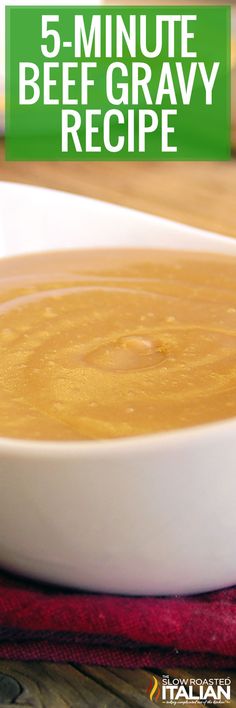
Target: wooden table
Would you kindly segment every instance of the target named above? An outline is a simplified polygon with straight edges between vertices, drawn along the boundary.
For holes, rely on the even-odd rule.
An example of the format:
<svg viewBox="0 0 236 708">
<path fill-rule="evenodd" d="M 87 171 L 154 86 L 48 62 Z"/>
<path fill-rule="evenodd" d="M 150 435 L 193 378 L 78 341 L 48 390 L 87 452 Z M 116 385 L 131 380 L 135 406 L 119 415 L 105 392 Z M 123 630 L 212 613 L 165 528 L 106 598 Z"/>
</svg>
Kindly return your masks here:
<svg viewBox="0 0 236 708">
<path fill-rule="evenodd" d="M 127 206 L 232 236 L 236 236 L 236 158 L 230 162 L 206 163 L 179 162 L 173 163 L 161 162 L 126 163 L 56 162 L 30 162 L 24 163 L 4 162 L 4 144 L 0 140 L 0 179 L 44 186 L 81 194 Z"/>
<path fill-rule="evenodd" d="M 24 708 L 91 708 L 148 708 L 152 704 L 162 706 L 169 706 L 161 699 L 150 701 L 148 690 L 149 684 L 155 675 L 161 684 L 162 673 L 156 669 L 154 673 L 138 670 L 132 671 L 117 669 L 112 670 L 83 666 L 66 665 L 62 664 L 9 662 L 1 661 L 0 667 L 0 708 L 9 705 L 15 705 Z M 205 679 L 209 677 L 221 678 L 231 676 L 231 693 L 230 708 L 236 708 L 236 673 L 221 671 L 216 672 L 202 671 L 181 670 L 164 671 L 172 678 L 200 678 Z M 186 705 L 190 708 L 195 708 L 199 704 L 189 701 Z"/>
<path fill-rule="evenodd" d="M 33 184 L 74 192 L 132 207 L 232 236 L 236 236 L 236 159 L 228 163 L 96 163 L 4 163 L 4 148 L 3 140 L 0 144 L 0 179 Z M 0 708 L 6 705 L 20 705 L 26 708 L 83 708 L 87 706 L 94 708 L 121 708 L 125 706 L 149 707 L 150 701 L 147 692 L 152 673 L 144 671 L 107 670 L 102 668 L 78 667 L 70 665 L 52 665 L 44 663 L 28 663 L 0 661 Z M 231 706 L 236 708 L 236 673 L 219 671 L 210 675 L 217 676 L 231 676 L 233 683 Z M 208 672 L 178 671 L 168 671 L 167 667 L 165 672 L 172 676 L 206 677 Z M 160 676 L 161 672 L 155 670 L 155 675 Z M 193 708 L 193 704 L 189 703 L 189 707 Z M 161 705 L 160 699 L 156 705 Z"/>
</svg>

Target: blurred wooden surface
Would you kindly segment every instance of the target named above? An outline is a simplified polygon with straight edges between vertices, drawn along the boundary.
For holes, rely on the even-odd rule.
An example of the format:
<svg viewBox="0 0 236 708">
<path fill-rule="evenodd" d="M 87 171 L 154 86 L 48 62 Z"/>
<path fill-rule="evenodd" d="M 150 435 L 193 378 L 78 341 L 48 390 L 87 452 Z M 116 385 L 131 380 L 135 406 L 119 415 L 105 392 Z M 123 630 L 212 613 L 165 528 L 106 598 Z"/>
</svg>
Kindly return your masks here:
<svg viewBox="0 0 236 708">
<path fill-rule="evenodd" d="M 72 665 L 28 662 L 30 663 L 0 661 L 0 708 L 7 705 L 14 705 L 26 708 L 85 708 L 89 706 L 93 708 L 148 708 L 152 701 L 155 705 L 162 706 L 166 704 L 160 697 L 156 700 L 157 693 L 153 695 L 153 701 L 149 699 L 150 691 L 149 687 L 154 683 L 153 678 L 154 674 L 161 686 L 161 672 L 157 671 L 153 673 L 139 670 L 132 671 L 126 670 L 109 670 L 102 668 L 77 667 Z M 172 670 L 168 672 L 170 679 L 177 678 L 225 678 L 231 676 L 231 693 L 230 708 L 236 708 L 236 673 L 221 671 L 216 672 L 202 671 Z M 188 708 L 193 708 L 197 704 L 188 700 Z M 176 704 L 183 705 L 183 698 L 181 704 L 177 699 Z"/>
<path fill-rule="evenodd" d="M 3 139 L 0 143 L 0 179 L 44 186 L 74 192 L 142 210 L 185 223 L 226 234 L 236 237 L 236 158 L 229 162 L 213 163 L 195 163 L 187 162 L 165 163 L 127 163 L 59 162 L 17 163 L 4 161 L 4 147 Z"/>
</svg>

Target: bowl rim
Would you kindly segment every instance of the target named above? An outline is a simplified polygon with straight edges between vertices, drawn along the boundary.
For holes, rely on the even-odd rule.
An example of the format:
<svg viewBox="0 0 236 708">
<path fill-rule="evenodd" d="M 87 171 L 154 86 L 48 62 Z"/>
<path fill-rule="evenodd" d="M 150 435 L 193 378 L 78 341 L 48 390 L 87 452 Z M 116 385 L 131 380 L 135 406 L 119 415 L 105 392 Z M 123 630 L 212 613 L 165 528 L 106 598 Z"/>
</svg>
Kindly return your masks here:
<svg viewBox="0 0 236 708">
<path fill-rule="evenodd" d="M 200 439 L 207 439 L 227 433 L 236 432 L 236 415 L 234 417 L 176 429 L 147 434 L 123 437 L 86 440 L 38 440 L 23 438 L 4 437 L 0 436 L 0 454 L 12 455 L 16 454 L 24 457 L 28 454 L 38 457 L 47 456 L 55 457 L 55 452 L 65 457 L 70 457 L 103 456 L 112 452 L 125 454 L 134 449 L 141 452 L 163 449 L 167 449 L 171 445 L 179 446 L 192 444 Z M 87 196 L 56 189 L 24 183 L 10 182 L 0 179 L 0 187 L 28 189 L 47 193 L 51 192 L 58 196 L 62 195 L 66 197 L 85 200 L 91 203 L 97 203 L 140 216 L 142 218 L 155 220 L 159 223 L 170 224 L 196 234 L 200 233 L 219 242 L 235 243 L 235 257 L 236 255 L 236 244 L 232 236 L 228 236 L 155 215 L 135 208 L 131 208 Z M 7 258 L 14 258 L 14 253 L 10 256 L 1 256 L 1 260 Z M 21 257 L 32 252 L 28 251 L 15 257 Z M 43 253 L 44 249 L 32 253 Z M 135 250 L 135 246 L 127 246 L 127 247 Z M 168 250 L 176 250 L 169 247 Z M 188 250 L 194 252 L 194 248 Z"/>
<path fill-rule="evenodd" d="M 70 459 L 99 458 L 109 457 L 111 453 L 120 456 L 135 452 L 142 454 L 161 451 L 168 452 L 169 448 L 187 448 L 193 445 L 198 446 L 198 441 L 218 440 L 220 435 L 225 440 L 228 434 L 236 436 L 236 416 L 228 419 L 223 419 L 218 421 L 145 435 L 121 437 L 109 439 L 64 441 L 36 440 L 0 437 L 0 455 L 22 457 L 51 458 L 51 459 L 62 458 Z"/>
<path fill-rule="evenodd" d="M 212 238 L 220 243 L 228 243 L 232 244 L 236 254 L 236 236 L 219 233 L 183 222 L 158 215 L 151 212 L 146 212 L 135 207 L 127 207 L 118 203 L 108 201 L 90 196 L 64 190 L 58 188 L 46 187 L 39 185 L 29 184 L 25 182 L 19 182 L 3 180 L 0 179 L 0 193 L 2 188 L 16 188 L 23 191 L 27 189 L 47 195 L 52 194 L 58 197 L 63 196 L 63 198 L 88 202 L 92 205 L 101 205 L 110 209 L 114 209 L 124 214 L 128 213 L 139 218 L 168 226 L 174 227 L 196 236 L 198 234 L 204 237 Z M 21 255 L 31 254 L 28 251 Z M 42 248 L 41 250 L 32 253 L 43 252 Z M 169 247 L 168 250 L 175 250 Z M 2 256 L 8 258 L 12 256 Z M 131 249 L 136 247 L 129 246 Z M 184 249 L 175 249 L 179 251 Z M 107 246 L 101 248 L 107 248 Z M 117 245 L 115 248 L 119 248 Z"/>
</svg>

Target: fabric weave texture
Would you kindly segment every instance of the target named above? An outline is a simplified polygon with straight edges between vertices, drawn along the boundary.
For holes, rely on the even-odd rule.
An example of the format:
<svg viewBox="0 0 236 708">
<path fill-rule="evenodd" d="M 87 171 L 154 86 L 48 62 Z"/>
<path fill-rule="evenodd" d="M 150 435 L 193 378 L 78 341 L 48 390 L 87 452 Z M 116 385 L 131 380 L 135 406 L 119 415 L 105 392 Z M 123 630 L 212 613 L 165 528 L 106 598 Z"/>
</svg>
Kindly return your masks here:
<svg viewBox="0 0 236 708">
<path fill-rule="evenodd" d="M 130 597 L 73 591 L 37 583 L 0 573 L 0 658 L 19 660 L 43 660 L 128 668 L 183 667 L 216 669 L 221 668 L 231 669 L 236 668 L 236 587 L 224 590 L 194 596 L 162 597 Z"/>
</svg>

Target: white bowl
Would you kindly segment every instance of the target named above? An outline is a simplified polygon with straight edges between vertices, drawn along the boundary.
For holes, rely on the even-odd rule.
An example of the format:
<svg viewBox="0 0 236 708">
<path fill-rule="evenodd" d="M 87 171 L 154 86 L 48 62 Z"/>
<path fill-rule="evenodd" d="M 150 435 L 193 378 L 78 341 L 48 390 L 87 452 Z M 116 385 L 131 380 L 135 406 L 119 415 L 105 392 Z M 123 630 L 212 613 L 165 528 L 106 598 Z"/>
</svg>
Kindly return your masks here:
<svg viewBox="0 0 236 708">
<path fill-rule="evenodd" d="M 106 441 L 61 443 L 20 441 L 9 439 L 0 439 L 0 563 L 8 569 L 45 580 L 96 591 L 138 594 L 166 594 L 204 591 L 236 583 L 236 419 L 171 432 L 141 437 Z M 31 187 L 1 183 L 0 188 L 0 257 L 27 252 L 76 247 L 131 246 L 159 247 L 220 252 L 236 255 L 236 241 L 164 220 L 156 217 L 73 195 Z"/>
</svg>

